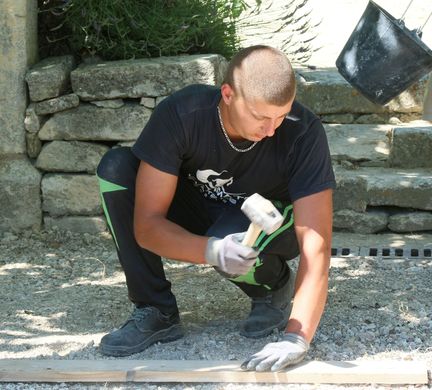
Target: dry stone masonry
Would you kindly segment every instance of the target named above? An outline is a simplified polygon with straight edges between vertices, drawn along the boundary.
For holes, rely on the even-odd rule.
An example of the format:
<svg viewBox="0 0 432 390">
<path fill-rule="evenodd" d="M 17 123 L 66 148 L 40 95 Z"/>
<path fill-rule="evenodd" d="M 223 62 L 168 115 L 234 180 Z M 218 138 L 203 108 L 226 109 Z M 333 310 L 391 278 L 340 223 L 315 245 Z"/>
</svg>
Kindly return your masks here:
<svg viewBox="0 0 432 390">
<path fill-rule="evenodd" d="M 40 191 L 39 214 L 31 215 L 31 227 L 43 226 L 83 232 L 95 232 L 107 229 L 100 205 L 95 169 L 102 155 L 110 148 L 120 145 L 132 145 L 156 106 L 165 96 L 191 83 L 221 84 L 227 61 L 219 55 L 197 55 L 145 60 L 120 61 L 76 64 L 72 57 L 68 56 L 45 59 L 31 68 L 25 75 L 31 101 L 27 108 L 24 123 L 29 161 L 20 163 L 30 165 L 36 169 L 28 178 L 32 192 Z M 298 83 L 298 99 L 321 117 L 327 133 L 337 179 L 337 189 L 334 196 L 334 225 L 336 230 L 364 233 L 375 233 L 384 231 L 411 232 L 432 230 L 432 127 L 430 122 L 420 121 L 426 80 L 422 80 L 384 107 L 372 104 L 360 95 L 334 69 L 316 70 L 302 68 L 296 70 Z M 9 188 L 13 192 L 16 173 L 6 168 L 4 172 L 11 184 Z M 7 217 L 12 220 L 20 210 Z"/>
<path fill-rule="evenodd" d="M 102 156 L 111 148 L 120 145 L 132 145 L 149 118 L 155 106 L 167 95 L 191 83 L 221 84 L 227 63 L 223 57 L 216 55 L 193 55 L 156 59 L 104 62 L 77 65 L 71 56 L 46 58 L 28 70 L 26 77 L 31 102 L 27 108 L 24 123 L 26 131 L 27 153 L 40 176 L 41 208 L 39 225 L 81 232 L 95 232 L 107 229 L 101 207 L 95 170 Z"/>
</svg>

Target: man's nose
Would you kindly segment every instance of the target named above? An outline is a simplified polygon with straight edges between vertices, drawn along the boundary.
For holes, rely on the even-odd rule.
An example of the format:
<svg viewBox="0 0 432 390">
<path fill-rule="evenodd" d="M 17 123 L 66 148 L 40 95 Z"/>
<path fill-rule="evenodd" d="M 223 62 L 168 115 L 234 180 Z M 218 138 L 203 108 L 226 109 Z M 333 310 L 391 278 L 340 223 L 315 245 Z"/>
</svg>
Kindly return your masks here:
<svg viewBox="0 0 432 390">
<path fill-rule="evenodd" d="M 264 125 L 264 129 L 266 136 L 270 137 L 274 135 L 276 127 L 276 121 L 270 119 L 266 121 Z"/>
</svg>

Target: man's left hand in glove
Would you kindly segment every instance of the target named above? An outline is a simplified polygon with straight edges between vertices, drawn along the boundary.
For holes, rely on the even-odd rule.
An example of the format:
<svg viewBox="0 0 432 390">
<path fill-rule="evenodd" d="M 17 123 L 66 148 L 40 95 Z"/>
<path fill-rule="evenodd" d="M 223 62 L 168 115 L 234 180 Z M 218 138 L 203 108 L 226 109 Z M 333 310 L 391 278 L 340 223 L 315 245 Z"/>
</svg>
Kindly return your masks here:
<svg viewBox="0 0 432 390">
<path fill-rule="evenodd" d="M 293 333 L 286 333 L 282 338 L 282 340 L 277 342 L 267 344 L 262 350 L 249 357 L 247 360 L 242 363 L 241 367 L 243 370 L 254 371 L 279 371 L 287 367 L 298 363 L 303 360 L 309 348 L 309 343 L 300 335 Z"/>
</svg>

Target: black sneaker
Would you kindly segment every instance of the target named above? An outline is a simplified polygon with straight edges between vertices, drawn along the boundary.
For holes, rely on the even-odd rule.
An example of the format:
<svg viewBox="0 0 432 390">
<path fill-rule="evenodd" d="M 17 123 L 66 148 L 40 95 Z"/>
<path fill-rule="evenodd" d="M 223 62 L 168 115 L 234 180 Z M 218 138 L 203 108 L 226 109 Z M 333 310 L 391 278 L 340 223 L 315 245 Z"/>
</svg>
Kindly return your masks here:
<svg viewBox="0 0 432 390">
<path fill-rule="evenodd" d="M 182 337 L 183 333 L 178 312 L 170 315 L 166 315 L 156 308 L 149 306 L 135 308 L 131 316 L 120 329 L 114 331 L 106 335 L 102 338 L 99 346 L 101 353 L 111 356 L 125 356 L 140 352 L 157 342 L 170 342 Z"/>
<path fill-rule="evenodd" d="M 294 293 L 295 281 L 295 274 L 291 269 L 291 274 L 287 283 L 280 289 L 271 293 L 264 297 L 252 298 L 252 305 L 250 313 L 248 317 L 243 324 L 239 334 L 249 338 L 260 338 L 265 337 L 272 333 L 274 329 L 284 330 L 288 321 L 292 306 L 292 298 Z"/>
</svg>

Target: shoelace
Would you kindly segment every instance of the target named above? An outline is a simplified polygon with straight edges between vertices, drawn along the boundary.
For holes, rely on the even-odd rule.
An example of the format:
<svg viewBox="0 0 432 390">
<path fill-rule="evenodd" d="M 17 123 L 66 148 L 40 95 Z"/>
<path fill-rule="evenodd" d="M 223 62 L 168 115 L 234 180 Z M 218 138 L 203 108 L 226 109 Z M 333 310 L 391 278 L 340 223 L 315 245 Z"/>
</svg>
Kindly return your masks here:
<svg viewBox="0 0 432 390">
<path fill-rule="evenodd" d="M 284 310 L 288 307 L 289 307 L 289 302 L 282 303 L 280 304 L 276 304 L 272 302 L 272 295 L 269 295 L 265 297 L 258 297 L 252 298 L 252 307 L 254 307 L 258 304 L 267 304 L 271 305 L 271 306 L 283 311 Z"/>
<path fill-rule="evenodd" d="M 139 308 L 137 307 L 135 308 L 131 315 L 130 320 L 142 321 L 143 320 L 147 317 L 152 314 L 153 310 L 153 308 L 146 306 L 144 307 Z"/>
</svg>

